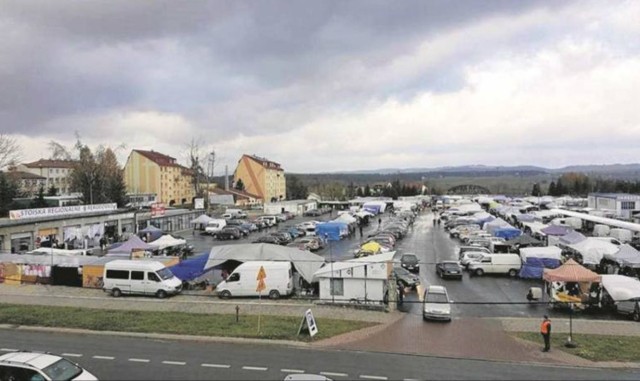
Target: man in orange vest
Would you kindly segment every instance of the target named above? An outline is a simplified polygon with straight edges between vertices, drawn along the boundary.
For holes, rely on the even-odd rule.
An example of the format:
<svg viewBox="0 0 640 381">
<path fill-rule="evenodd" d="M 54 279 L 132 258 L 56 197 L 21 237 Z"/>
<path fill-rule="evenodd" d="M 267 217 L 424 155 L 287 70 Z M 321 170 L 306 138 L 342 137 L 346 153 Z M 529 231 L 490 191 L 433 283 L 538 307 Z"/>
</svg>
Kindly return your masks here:
<svg viewBox="0 0 640 381">
<path fill-rule="evenodd" d="M 547 353 L 550 349 L 550 344 L 551 326 L 551 322 L 549 319 L 548 315 L 544 315 L 544 319 L 540 327 L 540 332 L 543 337 L 545 346 L 543 350 L 542 351 Z"/>
</svg>

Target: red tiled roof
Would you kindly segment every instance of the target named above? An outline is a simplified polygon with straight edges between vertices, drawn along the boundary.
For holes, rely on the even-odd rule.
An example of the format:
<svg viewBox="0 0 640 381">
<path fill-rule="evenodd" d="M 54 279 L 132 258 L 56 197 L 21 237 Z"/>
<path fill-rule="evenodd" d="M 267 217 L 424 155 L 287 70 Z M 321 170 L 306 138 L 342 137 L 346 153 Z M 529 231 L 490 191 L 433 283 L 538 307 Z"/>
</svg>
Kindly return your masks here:
<svg viewBox="0 0 640 381">
<path fill-rule="evenodd" d="M 262 166 L 269 169 L 283 171 L 280 164 L 276 162 L 269 160 L 268 159 L 259 157 L 255 155 L 249 155 L 245 154 L 244 156 L 245 156 L 253 160 Z"/>
<path fill-rule="evenodd" d="M 166 166 L 175 167 L 179 167 L 189 169 L 177 163 L 175 158 L 158 152 L 152 151 L 140 150 L 134 149 L 133 152 L 136 152 L 157 164 L 160 166 L 168 167 Z"/>
<path fill-rule="evenodd" d="M 70 160 L 59 160 L 41 159 L 31 163 L 25 163 L 24 166 L 31 168 L 68 168 L 72 169 L 76 161 Z"/>
</svg>

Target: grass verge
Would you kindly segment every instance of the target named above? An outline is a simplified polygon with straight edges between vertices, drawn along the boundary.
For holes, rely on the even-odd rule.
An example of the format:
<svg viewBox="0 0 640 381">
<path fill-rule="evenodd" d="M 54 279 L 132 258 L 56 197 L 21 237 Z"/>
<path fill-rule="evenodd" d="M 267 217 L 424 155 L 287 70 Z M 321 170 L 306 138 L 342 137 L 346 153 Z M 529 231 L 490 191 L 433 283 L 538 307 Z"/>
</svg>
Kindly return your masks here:
<svg viewBox="0 0 640 381">
<path fill-rule="evenodd" d="M 240 315 L 239 323 L 235 323 L 235 315 L 221 314 L 200 314 L 175 312 L 106 310 L 101 309 L 0 304 L 0 324 L 13 324 L 17 325 L 74 328 L 102 331 L 117 331 L 147 333 L 159 333 L 193 335 L 271 339 L 305 341 L 311 341 L 308 335 L 296 336 L 302 317 L 274 316 L 261 316 L 261 334 L 258 333 L 258 315 Z M 376 325 L 368 322 L 317 318 L 316 322 L 319 331 L 313 340 L 318 340 Z"/>
<path fill-rule="evenodd" d="M 640 337 L 613 336 L 584 334 L 573 334 L 573 341 L 579 345 L 575 348 L 566 348 L 564 345 L 568 336 L 566 333 L 557 333 L 552 335 L 551 342 L 551 346 L 552 350 L 560 350 L 593 361 L 597 361 L 640 362 Z M 538 333 L 526 332 L 514 332 L 513 335 L 522 339 L 539 343 L 542 348 L 543 345 L 542 336 Z"/>
</svg>

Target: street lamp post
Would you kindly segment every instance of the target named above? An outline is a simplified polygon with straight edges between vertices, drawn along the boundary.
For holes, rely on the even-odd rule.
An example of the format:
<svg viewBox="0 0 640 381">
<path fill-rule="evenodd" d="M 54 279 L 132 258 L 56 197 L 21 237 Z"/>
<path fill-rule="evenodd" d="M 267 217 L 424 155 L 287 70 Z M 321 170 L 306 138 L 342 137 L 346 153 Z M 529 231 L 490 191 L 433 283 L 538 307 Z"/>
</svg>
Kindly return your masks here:
<svg viewBox="0 0 640 381">
<path fill-rule="evenodd" d="M 335 303 L 334 290 L 335 287 L 334 284 L 333 274 L 334 276 L 333 269 L 332 246 L 332 244 L 330 240 L 329 241 L 329 237 L 328 233 L 325 233 L 325 237 L 327 240 L 329 244 L 330 254 L 330 269 L 331 273 L 330 280 L 330 288 L 332 300 L 332 303 Z"/>
</svg>

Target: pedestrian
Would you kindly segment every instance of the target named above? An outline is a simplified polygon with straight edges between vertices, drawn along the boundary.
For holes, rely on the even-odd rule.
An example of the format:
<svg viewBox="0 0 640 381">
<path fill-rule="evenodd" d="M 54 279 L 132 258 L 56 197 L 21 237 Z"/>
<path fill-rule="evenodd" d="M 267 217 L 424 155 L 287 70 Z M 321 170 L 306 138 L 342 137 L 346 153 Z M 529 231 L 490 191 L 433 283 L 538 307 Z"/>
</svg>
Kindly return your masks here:
<svg viewBox="0 0 640 381">
<path fill-rule="evenodd" d="M 363 236 L 363 226 L 361 223 L 359 226 L 360 237 L 362 238 Z"/>
<path fill-rule="evenodd" d="M 398 302 L 400 306 L 403 305 L 404 293 L 404 287 L 402 283 L 400 282 L 399 281 L 397 285 L 398 291 Z"/>
<path fill-rule="evenodd" d="M 548 352 L 550 349 L 551 324 L 551 322 L 548 316 L 549 315 L 544 315 L 544 319 L 542 323 L 541 322 L 540 331 L 542 336 L 543 336 L 545 348 L 541 351 L 546 352 Z"/>
<path fill-rule="evenodd" d="M 381 223 L 381 218 L 378 219 L 378 225 L 380 229 Z"/>
</svg>

